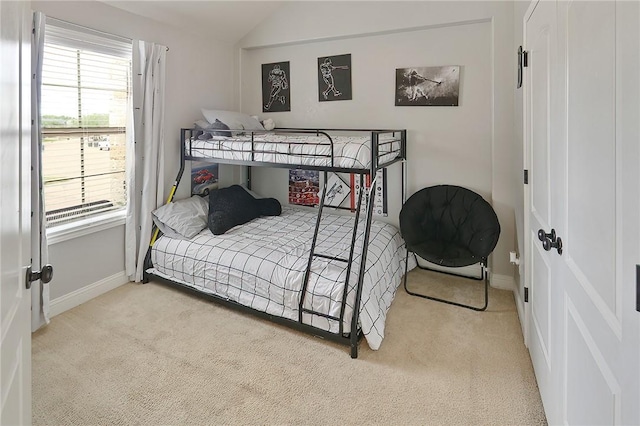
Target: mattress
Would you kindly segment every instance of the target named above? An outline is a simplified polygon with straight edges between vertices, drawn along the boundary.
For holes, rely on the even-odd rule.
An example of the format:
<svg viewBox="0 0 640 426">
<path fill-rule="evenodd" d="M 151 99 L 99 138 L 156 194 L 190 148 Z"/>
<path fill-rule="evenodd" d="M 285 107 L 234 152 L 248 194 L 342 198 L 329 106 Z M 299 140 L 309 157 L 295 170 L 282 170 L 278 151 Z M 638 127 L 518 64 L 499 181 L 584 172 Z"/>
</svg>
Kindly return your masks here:
<svg viewBox="0 0 640 426">
<path fill-rule="evenodd" d="M 332 149 L 329 140 L 326 136 L 306 135 L 280 135 L 276 134 L 262 135 L 254 135 L 253 150 L 250 136 L 234 137 L 233 138 L 216 136 L 208 140 L 190 139 L 191 156 L 199 158 L 212 158 L 241 161 L 247 161 L 325 167 L 330 167 L 354 169 L 368 169 L 371 165 L 371 136 L 332 136 L 333 144 L 333 164 L 331 160 Z M 378 164 L 383 164 L 400 156 L 401 139 L 400 132 L 396 132 L 396 136 L 391 133 L 380 133 L 378 140 Z M 189 151 L 187 146 L 187 156 Z"/>
<path fill-rule="evenodd" d="M 179 240 L 163 236 L 157 240 L 152 249 L 151 258 L 154 266 L 149 272 L 264 312 L 297 321 L 300 296 L 309 257 L 310 247 L 317 215 L 314 211 L 285 207 L 281 216 L 263 217 L 232 229 L 223 235 L 214 236 L 207 228 L 191 240 Z M 359 323 L 370 347 L 376 351 L 383 340 L 386 316 L 404 272 L 406 250 L 398 228 L 382 222 L 372 221 L 370 239 L 363 285 Z M 346 276 L 346 263 L 316 257 L 312 264 L 310 278 L 303 307 L 323 314 L 339 317 Z M 315 252 L 348 259 L 351 243 L 353 217 L 324 214 Z M 365 223 L 361 222 L 348 286 L 347 303 L 343 324 L 345 332 L 350 331 Z M 319 315 L 303 313 L 303 323 L 335 333 L 339 332 L 339 322 Z"/>
</svg>

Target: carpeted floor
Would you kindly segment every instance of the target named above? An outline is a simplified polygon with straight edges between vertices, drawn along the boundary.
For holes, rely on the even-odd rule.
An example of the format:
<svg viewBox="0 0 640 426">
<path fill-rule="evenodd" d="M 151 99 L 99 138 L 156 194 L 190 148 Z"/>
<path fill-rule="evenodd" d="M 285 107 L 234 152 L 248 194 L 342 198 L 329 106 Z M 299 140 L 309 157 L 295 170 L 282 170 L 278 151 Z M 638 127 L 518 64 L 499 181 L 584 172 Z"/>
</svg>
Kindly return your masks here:
<svg viewBox="0 0 640 426">
<path fill-rule="evenodd" d="M 161 284 L 128 284 L 54 318 L 51 324 L 33 335 L 33 423 L 39 425 L 108 425 L 303 424 L 374 424 L 397 425 L 426 424 L 546 424 L 528 352 L 525 348 L 511 292 L 491 290 L 489 311 L 480 313 L 410 296 L 400 287 L 387 319 L 386 337 L 379 351 L 371 351 L 363 339 L 358 360 L 351 359 L 347 348 L 244 314 L 238 313 Z M 417 270 L 409 273 L 411 290 L 427 283 L 437 286 L 441 295 L 453 295 L 463 300 L 481 297 L 481 283 L 425 271 Z"/>
</svg>

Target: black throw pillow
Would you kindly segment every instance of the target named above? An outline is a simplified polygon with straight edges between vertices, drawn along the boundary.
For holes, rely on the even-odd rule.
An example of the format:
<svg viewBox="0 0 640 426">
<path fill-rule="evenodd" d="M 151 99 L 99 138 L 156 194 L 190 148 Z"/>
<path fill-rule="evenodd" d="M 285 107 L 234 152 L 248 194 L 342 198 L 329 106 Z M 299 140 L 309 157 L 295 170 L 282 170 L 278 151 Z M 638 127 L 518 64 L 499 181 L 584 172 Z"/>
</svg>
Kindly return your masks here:
<svg viewBox="0 0 640 426">
<path fill-rule="evenodd" d="M 209 195 L 209 204 L 208 227 L 214 235 L 219 235 L 223 234 L 233 227 L 246 223 L 261 216 L 276 216 L 281 214 L 281 206 L 278 200 L 272 198 L 256 199 L 243 188 L 237 184 L 229 187 L 211 191 Z"/>
<path fill-rule="evenodd" d="M 280 202 L 274 198 L 269 198 L 255 199 L 254 197 L 256 207 L 260 212 L 260 216 L 278 216 L 281 214 L 282 210 Z"/>
</svg>

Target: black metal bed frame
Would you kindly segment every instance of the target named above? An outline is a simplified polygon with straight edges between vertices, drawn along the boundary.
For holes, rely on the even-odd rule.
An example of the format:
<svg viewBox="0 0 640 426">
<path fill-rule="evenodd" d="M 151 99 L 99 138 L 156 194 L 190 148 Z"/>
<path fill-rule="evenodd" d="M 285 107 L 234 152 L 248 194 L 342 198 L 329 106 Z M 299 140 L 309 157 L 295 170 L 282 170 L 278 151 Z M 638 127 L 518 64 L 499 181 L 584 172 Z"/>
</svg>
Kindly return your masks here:
<svg viewBox="0 0 640 426">
<path fill-rule="evenodd" d="M 177 176 L 166 203 L 171 202 L 182 177 L 187 160 L 206 161 L 216 163 L 248 166 L 248 184 L 250 189 L 250 167 L 258 166 L 306 170 L 316 170 L 324 172 L 324 180 L 310 252 L 300 297 L 297 321 L 269 314 L 216 295 L 202 292 L 190 286 L 147 272 L 152 266 L 151 251 L 160 231 L 154 226 L 153 234 L 145 259 L 143 282 L 147 282 L 152 279 L 175 286 L 225 306 L 244 312 L 332 341 L 350 346 L 352 358 L 357 358 L 359 341 L 363 334 L 358 322 L 372 217 L 375 194 L 375 178 L 372 180 L 367 198 L 367 203 L 364 237 L 352 318 L 349 331 L 344 331 L 344 319 L 351 266 L 353 261 L 363 195 L 364 190 L 360 190 L 355 214 L 350 253 L 348 259 L 339 258 L 315 252 L 315 248 L 323 212 L 329 172 L 342 172 L 360 175 L 360 188 L 364 188 L 364 175 L 374 176 L 377 171 L 399 162 L 402 166 L 402 191 L 403 203 L 406 199 L 406 130 L 336 129 L 314 129 L 278 128 L 273 131 L 246 132 L 244 142 L 249 142 L 246 138 L 250 136 L 251 150 L 237 152 L 250 154 L 251 160 L 235 160 L 194 156 L 191 143 L 195 130 L 182 128 L 180 135 L 181 143 L 180 166 Z M 340 317 L 335 317 L 319 312 L 312 311 L 303 307 L 312 264 L 314 257 L 326 258 L 346 263 L 347 267 L 345 283 L 341 304 Z M 331 154 L 305 154 L 304 157 L 322 157 L 329 164 L 317 165 L 308 165 L 252 161 L 256 154 L 284 154 L 281 152 L 256 150 L 256 143 L 280 143 L 253 139 L 258 134 L 275 134 L 313 134 L 326 137 L 326 142 L 318 144 L 328 146 Z M 326 132 L 371 132 L 371 163 L 369 168 L 347 168 L 335 166 L 334 145 L 333 138 Z M 319 316 L 340 322 L 338 333 L 329 332 L 304 323 L 302 318 L 305 313 Z M 380 142 L 378 136 L 385 133 L 399 134 L 399 140 Z M 399 142 L 399 147 L 396 151 L 392 148 L 382 153 L 379 145 L 385 146 Z M 388 155 L 394 153 L 395 157 L 382 163 L 379 160 L 381 155 Z M 291 147 L 303 142 L 283 142 Z M 353 211 L 351 208 L 326 206 L 330 208 L 336 208 Z"/>
</svg>

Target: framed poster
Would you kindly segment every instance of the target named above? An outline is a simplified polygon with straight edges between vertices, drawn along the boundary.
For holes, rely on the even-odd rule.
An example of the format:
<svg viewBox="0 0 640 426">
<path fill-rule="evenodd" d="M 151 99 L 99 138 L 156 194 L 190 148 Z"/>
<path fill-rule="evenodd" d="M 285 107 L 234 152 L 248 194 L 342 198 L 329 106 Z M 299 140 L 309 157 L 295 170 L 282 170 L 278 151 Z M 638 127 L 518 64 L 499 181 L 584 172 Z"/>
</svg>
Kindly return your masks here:
<svg viewBox="0 0 640 426">
<path fill-rule="evenodd" d="M 303 170 L 291 169 L 289 172 L 289 204 L 312 206 L 318 205 L 320 201 L 318 195 L 320 187 L 319 182 L 319 172 L 312 170 Z"/>
<path fill-rule="evenodd" d="M 354 212 L 357 207 L 357 203 L 360 191 L 364 189 L 360 213 L 365 215 L 368 197 L 368 191 L 373 181 L 368 175 L 363 178 L 364 188 L 361 188 L 359 175 L 353 174 L 347 174 L 329 173 L 327 180 L 327 192 L 325 196 L 325 206 L 344 207 Z M 289 204 L 315 206 L 319 205 L 320 199 L 320 172 L 303 170 L 289 170 Z M 373 214 L 379 216 L 388 216 L 388 209 L 386 179 L 386 168 L 377 172 L 375 183 L 375 194 Z"/>
<path fill-rule="evenodd" d="M 280 62 L 276 63 L 262 64 L 262 96 L 263 112 L 273 112 L 290 111 L 290 63 L 288 62 Z"/>
<path fill-rule="evenodd" d="M 459 88 L 460 66 L 441 66 L 439 67 L 420 67 L 402 68 L 396 69 L 396 79 L 395 102 L 396 106 L 459 106 Z"/>
<path fill-rule="evenodd" d="M 218 181 L 219 177 L 218 170 L 218 163 L 198 162 L 192 162 L 191 175 L 191 195 L 200 195 L 207 196 L 211 190 L 218 188 Z"/>
<path fill-rule="evenodd" d="M 346 199 L 351 193 L 351 188 L 338 174 L 334 173 L 330 173 L 328 179 L 327 186 L 327 190 L 325 198 L 325 205 L 330 206 L 340 207 Z"/>
<path fill-rule="evenodd" d="M 318 72 L 319 102 L 343 100 L 352 100 L 351 70 L 351 54 L 340 55 L 323 57 L 318 58 Z"/>
<path fill-rule="evenodd" d="M 387 169 L 382 169 L 377 171 L 375 182 L 375 189 L 373 210 L 373 214 L 379 216 L 387 216 L 388 212 L 387 188 L 386 179 Z M 352 210 L 356 209 L 360 191 L 364 189 L 366 191 L 363 195 L 361 209 L 361 214 L 366 214 L 366 210 L 368 199 L 368 192 L 371 187 L 372 181 L 371 176 L 367 175 L 364 179 L 364 188 L 361 188 L 359 176 L 352 174 L 350 176 L 350 184 L 352 189 L 350 195 L 350 206 Z"/>
</svg>

